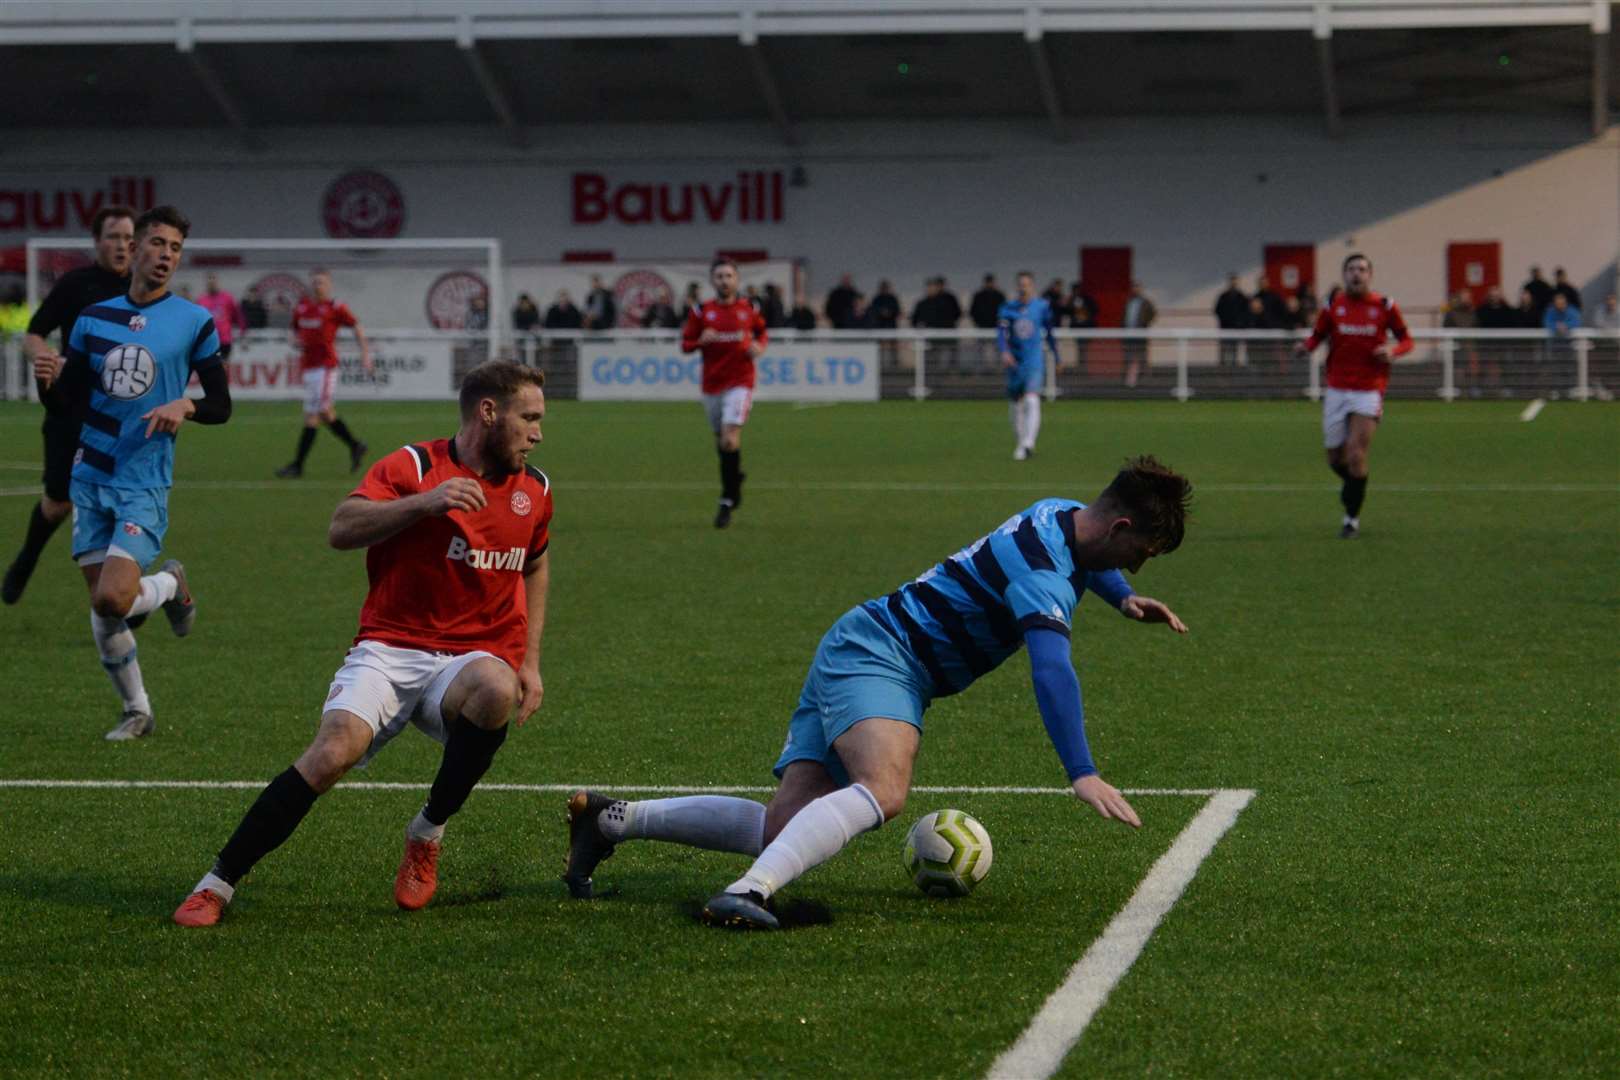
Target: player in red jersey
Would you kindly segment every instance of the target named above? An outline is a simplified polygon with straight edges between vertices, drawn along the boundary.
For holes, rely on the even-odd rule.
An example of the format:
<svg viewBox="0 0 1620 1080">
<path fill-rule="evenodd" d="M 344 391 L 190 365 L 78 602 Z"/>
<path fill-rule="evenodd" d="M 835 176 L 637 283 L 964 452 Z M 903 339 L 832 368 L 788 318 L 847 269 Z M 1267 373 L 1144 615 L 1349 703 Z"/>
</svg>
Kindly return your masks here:
<svg viewBox="0 0 1620 1080">
<path fill-rule="evenodd" d="M 755 378 L 755 361 L 764 351 L 768 341 L 765 319 L 753 304 L 739 294 L 739 271 L 732 259 L 720 258 L 711 265 L 711 280 L 717 296 L 690 311 L 682 332 L 681 351 L 702 350 L 702 397 L 716 440 L 723 489 L 714 523 L 716 528 L 726 528 L 741 501 L 741 485 L 745 477 L 740 464 L 740 433 L 750 411 Z"/>
<path fill-rule="evenodd" d="M 303 426 L 294 461 L 276 471 L 279 478 L 302 477 L 304 462 L 315 439 L 318 424 L 323 423 L 346 445 L 350 453 L 351 472 L 362 466 L 368 446 L 356 438 L 335 412 L 334 395 L 339 363 L 335 342 L 338 329 L 345 327 L 351 328 L 361 349 L 363 371 L 369 376 L 374 369 L 370 346 L 362 327 L 349 307 L 333 300 L 332 280 L 328 272 L 319 269 L 312 276 L 313 298 L 302 299 L 294 309 L 291 328 L 293 343 L 300 348 L 300 370 L 304 389 Z"/>
<path fill-rule="evenodd" d="M 356 764 L 362 764 L 409 724 L 445 745 L 427 802 L 406 827 L 405 849 L 395 881 L 395 902 L 407 911 L 423 907 L 434 894 L 444 822 L 460 808 L 504 741 L 513 709 L 520 725 L 540 706 L 543 690 L 539 661 L 549 575 L 547 548 L 552 499 L 548 478 L 525 460 L 541 438 L 543 374 L 534 369 L 495 360 L 469 371 L 460 390 L 461 426 L 455 437 L 405 447 L 379 460 L 333 514 L 328 541 L 342 551 L 366 546 L 369 589 L 355 642 L 330 686 L 317 734 L 301 756 L 262 791 L 199 884 L 172 916 L 182 926 L 217 924 L 241 877 L 289 837 L 315 801 Z"/>
<path fill-rule="evenodd" d="M 1368 482 L 1368 453 L 1381 413 L 1392 360 L 1411 351 L 1414 344 L 1399 308 L 1391 299 L 1371 290 L 1372 266 L 1367 256 L 1357 253 L 1347 257 L 1342 266 L 1344 289 L 1332 302 L 1321 309 L 1311 335 L 1295 351 L 1304 359 L 1323 341 L 1329 342 L 1323 403 L 1323 429 L 1328 465 L 1342 480 L 1341 499 L 1345 512 L 1340 538 L 1349 539 L 1359 535 L 1359 515 Z"/>
</svg>

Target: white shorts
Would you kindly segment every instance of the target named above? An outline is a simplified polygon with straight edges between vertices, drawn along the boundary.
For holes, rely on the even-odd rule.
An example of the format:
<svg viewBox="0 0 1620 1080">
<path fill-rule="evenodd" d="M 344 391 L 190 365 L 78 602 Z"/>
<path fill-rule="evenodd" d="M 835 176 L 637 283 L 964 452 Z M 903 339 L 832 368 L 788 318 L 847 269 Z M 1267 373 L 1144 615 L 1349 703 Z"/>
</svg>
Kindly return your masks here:
<svg viewBox="0 0 1620 1080">
<path fill-rule="evenodd" d="M 303 413 L 308 414 L 322 413 L 333 406 L 338 368 L 316 368 L 305 370 L 302 376 L 304 388 Z"/>
<path fill-rule="evenodd" d="M 741 426 L 745 424 L 751 408 L 753 390 L 749 387 L 737 386 L 726 389 L 718 394 L 703 394 L 702 399 L 711 427 L 716 435 L 720 434 L 723 426 Z"/>
<path fill-rule="evenodd" d="M 351 648 L 332 682 L 322 713 L 340 709 L 360 717 L 371 729 L 374 737 L 361 763 L 362 767 L 408 724 L 414 724 L 420 731 L 444 745 L 449 735 L 440 708 L 445 693 L 457 675 L 472 661 L 482 658 L 499 659 L 482 650 L 459 654 L 444 654 L 392 646 L 373 641 L 363 641 Z"/>
<path fill-rule="evenodd" d="M 1332 449 L 1342 446 L 1347 439 L 1349 418 L 1352 414 L 1367 416 L 1376 421 L 1381 420 L 1383 399 L 1381 392 L 1374 390 L 1347 390 L 1328 387 L 1323 390 L 1323 431 L 1325 448 Z"/>
</svg>

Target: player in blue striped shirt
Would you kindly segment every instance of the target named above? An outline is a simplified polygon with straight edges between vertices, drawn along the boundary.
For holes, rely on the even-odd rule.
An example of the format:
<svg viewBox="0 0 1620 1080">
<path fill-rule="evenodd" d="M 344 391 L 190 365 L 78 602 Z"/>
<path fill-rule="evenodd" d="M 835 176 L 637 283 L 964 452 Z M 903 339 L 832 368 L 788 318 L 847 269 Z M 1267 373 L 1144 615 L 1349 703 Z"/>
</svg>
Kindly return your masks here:
<svg viewBox="0 0 1620 1080">
<path fill-rule="evenodd" d="M 91 625 L 103 665 L 124 703 L 120 723 L 106 737 L 117 742 L 148 735 L 155 727 L 136 655 L 135 641 L 129 622 L 162 607 L 178 637 L 189 633 L 196 613 L 182 564 L 171 558 L 154 574 L 143 576 L 141 570 L 157 558 L 165 532 L 176 434 L 183 422 L 224 423 L 232 406 L 213 321 L 205 309 L 168 292 L 191 224 L 176 208 L 164 206 L 149 210 L 137 218 L 129 293 L 85 307 L 72 329 L 63 361 L 47 356 L 36 359 L 35 372 L 46 409 L 82 423 L 69 492 L 74 505 L 73 552 L 91 592 Z M 206 394 L 200 401 L 187 398 L 184 392 L 194 372 Z"/>
<path fill-rule="evenodd" d="M 750 870 L 705 905 L 705 919 L 720 925 L 775 929 L 766 901 L 774 892 L 904 809 L 926 708 L 933 699 L 960 692 L 1026 645 L 1038 709 L 1074 791 L 1103 817 L 1139 827 L 1139 818 L 1120 792 L 1101 778 L 1087 746 L 1078 680 L 1069 654 L 1073 615 L 1084 591 L 1091 591 L 1129 618 L 1187 630 L 1166 604 L 1134 593 L 1120 571 L 1137 572 L 1148 559 L 1174 550 L 1182 541 L 1190 483 L 1149 456 L 1129 461 L 1092 505 L 1059 498 L 1041 500 L 883 599 L 867 601 L 846 613 L 823 638 L 806 679 L 775 773 L 781 782 L 769 805 L 727 796 L 692 796 L 630 803 L 593 792 L 576 792 L 569 801 L 570 849 L 565 879 L 575 897 L 591 897 L 593 868 L 624 838 L 659 839 L 756 856 Z"/>
<path fill-rule="evenodd" d="M 1050 347 L 1054 366 L 1058 357 L 1056 340 L 1052 332 L 1056 317 L 1048 300 L 1036 295 L 1034 275 L 1027 270 L 1017 274 L 1017 296 L 1003 303 L 997 314 L 998 351 L 1006 371 L 1010 417 L 1017 441 L 1013 459 L 1025 460 L 1034 453 L 1041 422 L 1041 391 L 1045 383 L 1045 348 Z"/>
</svg>

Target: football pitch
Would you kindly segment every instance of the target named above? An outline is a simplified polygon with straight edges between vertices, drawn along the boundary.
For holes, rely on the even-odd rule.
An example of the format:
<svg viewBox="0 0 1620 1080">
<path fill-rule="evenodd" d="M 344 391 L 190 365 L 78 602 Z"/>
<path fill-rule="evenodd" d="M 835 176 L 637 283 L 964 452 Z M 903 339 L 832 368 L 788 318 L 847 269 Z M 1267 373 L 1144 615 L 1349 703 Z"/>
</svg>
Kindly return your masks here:
<svg viewBox="0 0 1620 1080">
<path fill-rule="evenodd" d="M 338 442 L 323 433 L 301 482 L 270 479 L 296 441 L 296 406 L 241 404 L 230 424 L 181 436 L 166 552 L 185 561 L 200 605 L 196 632 L 176 641 L 159 618 L 138 634 L 157 732 L 139 743 L 104 743 L 118 710 L 89 633 L 85 593 L 60 532 L 19 606 L 1 609 L 4 716 L 0 739 L 0 1074 L 112 1074 L 978 1077 L 1004 1075 L 1611 1077 L 1620 1072 L 1620 679 L 1620 415 L 1611 406 L 1553 403 L 1527 424 L 1518 403 L 1391 403 L 1375 444 L 1361 539 L 1340 542 L 1336 481 L 1322 464 L 1318 411 L 1308 403 L 1059 403 L 1047 407 L 1039 456 L 1016 464 L 1001 402 L 757 407 L 745 433 L 746 501 L 729 531 L 711 528 L 718 469 L 699 407 L 556 402 L 535 458 L 556 494 L 543 711 L 512 736 L 447 834 L 437 899 L 421 913 L 399 913 L 390 893 L 403 833 L 437 767 L 438 746 L 410 732 L 317 804 L 297 834 L 246 878 L 219 928 L 184 932 L 168 921 L 257 792 L 305 746 L 365 595 L 364 557 L 325 546 L 330 510 L 352 485 Z M 699 924 L 698 906 L 744 867 L 741 857 L 632 841 L 597 870 L 606 899 L 573 903 L 560 882 L 565 791 L 717 788 L 764 797 L 806 666 L 823 631 L 852 604 L 889 591 L 1042 496 L 1093 498 L 1127 454 L 1154 452 L 1196 485 L 1186 543 L 1132 581 L 1185 618 L 1191 635 L 1128 623 L 1092 596 L 1078 608 L 1073 644 L 1092 749 L 1105 778 L 1130 793 L 1142 830 L 1105 822 L 1070 796 L 1035 707 L 1023 656 L 931 709 L 907 812 L 791 886 L 781 898 L 798 924 L 782 934 L 728 934 Z M 969 899 L 930 901 L 901 872 L 901 843 L 911 820 L 944 806 L 967 810 L 994 837 L 994 871 Z M 12 557 L 37 490 L 38 409 L 0 404 L 0 559 Z M 342 411 L 375 453 L 454 432 L 451 403 L 345 407 Z M 1056 1055 L 1003 1059 L 1040 1015 Z"/>
</svg>

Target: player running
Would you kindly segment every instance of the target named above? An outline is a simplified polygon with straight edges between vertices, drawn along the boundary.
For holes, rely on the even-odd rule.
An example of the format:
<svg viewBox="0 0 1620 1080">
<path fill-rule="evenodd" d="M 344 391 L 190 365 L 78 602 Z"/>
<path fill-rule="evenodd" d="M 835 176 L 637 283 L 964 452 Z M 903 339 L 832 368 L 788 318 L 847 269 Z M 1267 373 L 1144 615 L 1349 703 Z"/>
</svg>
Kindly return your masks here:
<svg viewBox="0 0 1620 1080">
<path fill-rule="evenodd" d="M 315 738 L 301 756 L 265 788 L 173 919 L 185 927 L 217 924 L 243 875 L 290 836 L 314 803 L 352 767 L 366 761 L 409 724 L 445 745 L 426 805 L 408 824 L 393 893 L 401 909 L 418 910 L 434 896 L 444 824 L 459 810 L 503 743 L 514 707 L 520 725 L 540 706 L 543 690 L 539 664 L 549 575 L 548 538 L 553 503 L 548 478 L 525 460 L 541 439 L 543 373 L 511 362 L 492 361 L 468 371 L 460 390 L 461 427 L 452 438 L 406 446 L 379 460 L 333 514 L 328 541 L 339 551 L 367 547 L 368 592 L 354 645 L 332 683 Z"/>
<path fill-rule="evenodd" d="M 1368 484 L 1368 457 L 1373 436 L 1382 415 L 1383 399 L 1393 359 L 1410 352 L 1415 344 L 1395 301 L 1371 290 L 1372 264 L 1364 254 L 1348 255 L 1342 266 L 1344 289 L 1332 303 L 1322 307 L 1310 336 L 1296 348 L 1296 354 L 1305 359 L 1324 340 L 1329 342 L 1323 403 L 1323 428 L 1328 466 L 1342 479 L 1341 498 L 1345 513 L 1339 537 L 1348 540 L 1359 536 L 1359 516 Z"/>
<path fill-rule="evenodd" d="M 302 299 L 295 307 L 292 318 L 292 342 L 301 348 L 300 369 L 304 388 L 303 427 L 294 460 L 276 471 L 276 476 L 285 479 L 301 477 L 306 459 L 315 439 L 317 426 L 322 422 L 349 449 L 351 471 L 357 471 L 363 463 L 368 447 L 354 436 L 335 410 L 334 395 L 339 366 L 335 341 L 338 330 L 344 327 L 352 329 L 361 351 L 363 373 L 370 376 L 374 368 L 369 342 L 358 320 L 346 304 L 334 301 L 331 275 L 320 269 L 312 275 L 313 298 Z"/>
<path fill-rule="evenodd" d="M 723 489 L 714 521 L 715 528 L 727 528 L 741 501 L 741 486 L 745 477 L 740 464 L 740 434 L 749 414 L 756 378 L 755 361 L 765 350 L 769 338 L 764 317 L 739 291 L 738 267 L 731 259 L 719 258 L 711 265 L 711 279 L 717 297 L 692 309 L 683 328 L 681 348 L 684 353 L 702 349 L 701 394 L 716 441 Z"/>
<path fill-rule="evenodd" d="M 998 350 L 1007 373 L 1007 391 L 1010 417 L 1017 441 L 1013 458 L 1021 462 L 1033 455 L 1041 421 L 1041 391 L 1045 383 L 1044 346 L 1050 346 L 1055 366 L 1058 360 L 1057 345 L 1052 331 L 1055 316 L 1049 301 L 1036 295 L 1034 274 L 1022 270 L 1016 278 L 1017 296 L 1002 304 L 997 314 Z"/>
<path fill-rule="evenodd" d="M 1086 743 L 1079 685 L 1070 657 L 1071 624 L 1082 590 L 1090 589 L 1129 618 L 1188 629 L 1165 604 L 1134 593 L 1119 570 L 1137 572 L 1148 559 L 1174 550 L 1182 541 L 1190 484 L 1149 456 L 1130 461 L 1091 505 L 1055 498 L 1042 500 L 883 599 L 868 601 L 846 613 L 820 641 L 774 772 L 781 782 L 768 806 L 745 798 L 707 795 L 629 802 L 592 792 L 575 792 L 569 801 L 570 843 L 564 878 L 575 898 L 590 898 L 594 868 L 624 839 L 659 839 L 757 857 L 748 871 L 705 905 L 704 920 L 722 926 L 774 930 L 778 923 L 766 905 L 775 892 L 904 809 L 926 709 L 933 699 L 962 691 L 1027 644 L 1036 703 L 1074 791 L 1103 817 L 1139 827 L 1139 818 L 1120 792 L 1101 778 Z"/>
<path fill-rule="evenodd" d="M 134 229 L 134 211 L 123 205 L 98 210 L 92 221 L 91 235 L 95 243 L 95 261 L 89 266 L 63 273 L 30 320 L 24 338 L 24 351 L 35 366 L 45 360 L 55 368 L 61 356 L 49 346 L 48 337 L 60 329 L 63 348 L 80 313 L 91 304 L 127 293 L 130 283 L 128 272 Z M 79 424 L 71 418 L 46 411 L 42 427 L 44 450 L 43 496 L 31 512 L 24 543 L 0 582 L 0 601 L 9 606 L 18 602 L 47 543 L 71 511 L 70 482 L 74 455 L 78 448 Z"/>
<path fill-rule="evenodd" d="M 191 223 L 171 205 L 147 210 L 135 222 L 133 264 L 128 294 L 87 306 L 74 323 L 63 363 L 49 356 L 35 358 L 34 370 L 46 408 L 81 425 L 70 487 L 73 511 L 72 551 L 91 593 L 91 624 L 101 661 L 123 702 L 121 721 L 105 738 L 119 742 L 149 735 L 156 728 L 128 620 L 162 608 L 177 636 L 189 634 L 197 611 L 181 562 L 169 558 L 155 575 L 142 576 L 142 569 L 157 559 L 166 530 L 176 435 L 184 422 L 223 424 L 232 412 L 229 388 L 212 319 L 204 309 L 167 291 L 178 266 Z M 187 398 L 184 391 L 195 372 L 206 395 L 200 401 Z"/>
</svg>

